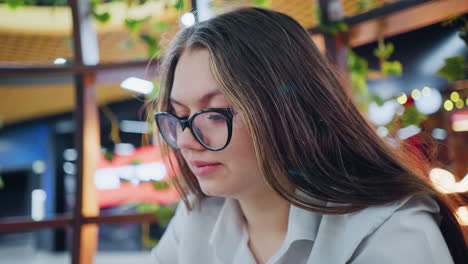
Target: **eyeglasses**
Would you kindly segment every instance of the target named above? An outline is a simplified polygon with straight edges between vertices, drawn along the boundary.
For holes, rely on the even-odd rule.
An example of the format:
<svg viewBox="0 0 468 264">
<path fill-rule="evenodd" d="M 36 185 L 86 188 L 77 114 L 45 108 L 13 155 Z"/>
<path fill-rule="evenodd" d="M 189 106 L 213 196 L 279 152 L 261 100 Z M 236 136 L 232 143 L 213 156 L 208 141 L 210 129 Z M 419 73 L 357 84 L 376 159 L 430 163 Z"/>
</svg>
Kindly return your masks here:
<svg viewBox="0 0 468 264">
<path fill-rule="evenodd" d="M 232 134 L 232 119 L 235 111 L 231 108 L 209 108 L 198 111 L 190 117 L 180 118 L 168 112 L 159 112 L 155 114 L 155 120 L 161 135 L 167 143 L 169 145 L 176 150 L 180 150 L 178 143 L 178 138 L 186 128 L 189 128 L 193 135 L 200 144 L 207 149 L 214 151 L 219 151 L 225 148 L 230 142 Z"/>
</svg>

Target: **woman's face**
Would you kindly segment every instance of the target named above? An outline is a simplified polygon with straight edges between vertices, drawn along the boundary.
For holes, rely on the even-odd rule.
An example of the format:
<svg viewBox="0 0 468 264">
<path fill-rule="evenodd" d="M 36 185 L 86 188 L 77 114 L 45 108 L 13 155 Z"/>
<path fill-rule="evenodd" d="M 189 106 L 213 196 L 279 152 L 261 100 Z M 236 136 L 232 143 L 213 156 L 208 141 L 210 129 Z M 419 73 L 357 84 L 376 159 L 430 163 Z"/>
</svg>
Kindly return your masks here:
<svg viewBox="0 0 468 264">
<path fill-rule="evenodd" d="M 240 114 L 235 114 L 233 118 L 231 141 L 227 147 L 220 151 L 212 151 L 205 148 L 195 139 L 190 129 L 185 129 L 179 136 L 177 140 L 182 155 L 197 179 L 202 190 L 206 195 L 238 198 L 257 194 L 266 188 L 266 184 L 258 170 L 252 140 Z M 183 53 L 176 67 L 171 96 L 171 104 L 177 117 L 191 116 L 198 111 L 207 108 L 232 108 L 231 104 L 226 100 L 212 74 L 209 53 L 204 48 L 195 50 L 188 50 Z M 207 164 L 215 164 L 205 166 Z"/>
</svg>

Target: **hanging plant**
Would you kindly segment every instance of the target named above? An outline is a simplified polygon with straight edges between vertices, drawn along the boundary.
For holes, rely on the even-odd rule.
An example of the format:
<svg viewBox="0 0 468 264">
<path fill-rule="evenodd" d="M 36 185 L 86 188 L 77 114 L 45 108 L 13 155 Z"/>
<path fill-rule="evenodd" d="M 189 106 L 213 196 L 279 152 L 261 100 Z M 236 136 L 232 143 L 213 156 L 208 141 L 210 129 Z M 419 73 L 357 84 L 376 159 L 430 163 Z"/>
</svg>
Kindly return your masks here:
<svg viewBox="0 0 468 264">
<path fill-rule="evenodd" d="M 439 69 L 436 73 L 441 76 L 445 78 L 450 82 L 466 79 L 468 78 L 468 63 L 463 55 L 460 55 L 447 58 L 446 57 L 444 66 Z M 455 27 L 458 32 L 458 37 L 464 42 L 466 47 L 468 47 L 468 15 L 466 14 L 460 16 L 454 17 L 444 22 L 443 25 L 447 26 L 451 26 Z"/>
<path fill-rule="evenodd" d="M 358 11 L 361 12 L 366 12 L 375 8 L 377 3 L 376 0 L 359 0 L 361 1 L 357 1 L 356 6 Z"/>
<path fill-rule="evenodd" d="M 105 23 L 109 21 L 110 21 L 111 16 L 109 12 L 105 12 L 99 13 L 97 10 L 97 6 L 102 3 L 102 0 L 91 0 L 90 4 L 91 6 L 91 13 L 94 19 L 99 22 L 101 23 Z"/>
<path fill-rule="evenodd" d="M 150 58 L 158 54 L 160 47 L 157 35 L 158 36 L 170 30 L 171 26 L 170 24 L 161 22 L 154 22 L 154 17 L 150 15 L 143 18 L 136 18 L 128 15 L 122 22 L 125 27 L 130 31 L 130 39 L 120 43 L 120 47 L 127 49 L 133 47 L 137 42 L 144 44 L 147 48 L 147 57 Z M 111 21 L 113 17 L 112 12 L 106 10 L 103 6 L 112 3 L 125 2 L 126 13 L 129 14 L 131 10 L 151 2 L 162 3 L 166 11 L 167 10 L 174 9 L 178 11 L 186 10 L 188 8 L 187 1 L 189 0 L 92 0 L 89 2 L 90 6 L 90 14 L 95 21 L 100 24 L 105 24 Z M 5 3 L 10 9 L 15 10 L 24 6 L 68 6 L 68 0 L 0 0 L 0 3 Z"/>
<path fill-rule="evenodd" d="M 375 56 L 379 59 L 380 65 L 380 71 L 381 77 L 394 76 L 401 76 L 402 72 L 402 66 L 400 62 L 398 61 L 388 61 L 388 58 L 393 54 L 394 50 L 394 44 L 390 43 L 385 44 L 382 38 L 379 42 L 378 46 L 373 52 Z"/>
<path fill-rule="evenodd" d="M 468 65 L 464 57 L 462 56 L 455 56 L 453 57 L 447 58 L 446 57 L 444 66 L 437 71 L 436 73 L 441 76 L 445 78 L 450 82 L 466 79 L 468 76 Z"/>
<path fill-rule="evenodd" d="M 319 25 L 316 27 L 322 32 L 327 33 L 333 35 L 334 35 L 341 32 L 347 32 L 349 29 L 348 25 L 345 23 L 343 19 L 333 21 L 329 21 L 325 22 L 324 19 L 321 8 L 317 5 L 315 9 L 315 17 L 316 15 L 318 22 L 319 20 Z"/>
</svg>

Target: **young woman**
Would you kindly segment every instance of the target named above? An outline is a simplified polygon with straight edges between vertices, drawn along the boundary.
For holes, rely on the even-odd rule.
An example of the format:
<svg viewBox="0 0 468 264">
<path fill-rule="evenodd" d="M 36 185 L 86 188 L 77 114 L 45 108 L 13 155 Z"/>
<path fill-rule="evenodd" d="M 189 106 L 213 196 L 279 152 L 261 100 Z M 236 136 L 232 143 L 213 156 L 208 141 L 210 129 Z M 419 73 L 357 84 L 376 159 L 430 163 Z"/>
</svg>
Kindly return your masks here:
<svg viewBox="0 0 468 264">
<path fill-rule="evenodd" d="M 264 263 L 331 263 L 390 264 L 467 263 L 467 249 L 449 199 L 435 191 L 433 187 L 377 136 L 352 103 L 329 63 L 320 54 L 306 31 L 293 19 L 281 13 L 246 7 L 194 25 L 179 32 L 161 65 L 162 83 L 155 117 L 160 132 L 182 173 L 182 178 L 175 182 L 185 202 L 180 204 L 170 225 L 153 253 L 154 261 L 159 264 L 182 263 L 233 263 L 237 264 Z"/>
</svg>

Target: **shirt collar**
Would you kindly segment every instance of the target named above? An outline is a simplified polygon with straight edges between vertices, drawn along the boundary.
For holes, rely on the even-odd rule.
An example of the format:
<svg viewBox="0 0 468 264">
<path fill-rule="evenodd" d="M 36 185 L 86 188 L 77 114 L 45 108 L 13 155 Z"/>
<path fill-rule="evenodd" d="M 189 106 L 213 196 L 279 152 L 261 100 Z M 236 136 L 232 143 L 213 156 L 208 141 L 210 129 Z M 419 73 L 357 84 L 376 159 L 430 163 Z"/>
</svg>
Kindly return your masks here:
<svg viewBox="0 0 468 264">
<path fill-rule="evenodd" d="M 226 261 L 232 260 L 238 247 L 242 243 L 240 243 L 246 235 L 245 222 L 241 212 L 240 206 L 237 200 L 230 198 L 225 198 L 225 201 L 221 209 L 218 217 L 214 225 L 213 230 L 209 239 L 209 243 L 213 246 L 215 253 L 217 257 Z"/>
<path fill-rule="evenodd" d="M 230 198 L 225 198 L 225 201 L 221 209 L 208 242 L 213 246 L 216 256 L 221 259 L 226 260 L 232 260 L 237 250 L 242 243 L 246 243 L 247 233 L 245 226 L 245 221 L 242 214 L 240 206 L 237 200 Z M 289 245 L 298 240 L 303 240 L 314 241 L 316 236 L 321 219 L 321 215 L 295 206 L 291 205 L 289 212 L 288 225 L 288 230 L 286 235 L 284 244 Z"/>
<path fill-rule="evenodd" d="M 291 205 L 289 215 L 288 225 L 288 229 L 285 240 L 290 243 L 291 243 L 297 240 L 306 240 L 313 241 L 315 240 L 318 229 L 321 219 L 321 215 L 298 207 Z"/>
</svg>

